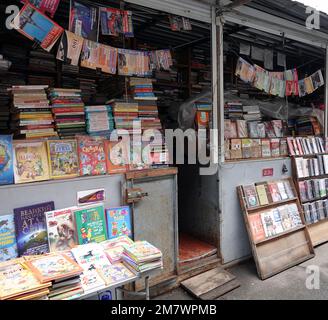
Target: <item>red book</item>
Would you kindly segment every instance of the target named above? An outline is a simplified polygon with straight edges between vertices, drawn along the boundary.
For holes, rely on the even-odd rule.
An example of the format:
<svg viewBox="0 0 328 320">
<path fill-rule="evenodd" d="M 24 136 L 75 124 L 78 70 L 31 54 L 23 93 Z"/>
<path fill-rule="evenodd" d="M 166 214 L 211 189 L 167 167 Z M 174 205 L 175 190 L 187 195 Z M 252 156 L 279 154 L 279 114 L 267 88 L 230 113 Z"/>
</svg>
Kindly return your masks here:
<svg viewBox="0 0 328 320">
<path fill-rule="evenodd" d="M 78 152 L 80 168 L 80 176 L 90 175 L 94 176 L 95 175 L 102 175 L 107 173 L 106 160 L 104 146 L 104 139 L 99 137 L 77 136 L 78 146 Z"/>
<path fill-rule="evenodd" d="M 128 151 L 126 147 L 123 143 L 119 143 L 106 140 L 104 143 L 105 147 L 107 170 L 108 174 L 124 173 L 127 171 L 128 165 Z"/>
<path fill-rule="evenodd" d="M 261 218 L 260 214 L 251 214 L 248 216 L 249 224 L 251 229 L 253 240 L 256 242 L 260 241 L 265 239 L 265 233 L 261 219 Z"/>
</svg>

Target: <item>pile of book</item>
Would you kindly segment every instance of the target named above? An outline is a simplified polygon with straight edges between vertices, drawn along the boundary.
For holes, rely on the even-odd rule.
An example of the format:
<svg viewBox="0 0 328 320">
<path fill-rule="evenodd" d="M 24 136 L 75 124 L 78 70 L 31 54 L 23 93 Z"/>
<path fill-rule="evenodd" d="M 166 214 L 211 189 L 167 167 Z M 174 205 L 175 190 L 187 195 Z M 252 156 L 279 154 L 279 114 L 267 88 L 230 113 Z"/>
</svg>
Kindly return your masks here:
<svg viewBox="0 0 328 320">
<path fill-rule="evenodd" d="M 255 208 L 278 202 L 287 200 L 291 200 L 295 198 L 295 195 L 293 189 L 289 180 L 282 180 L 278 181 L 259 183 L 243 186 L 243 196 L 245 200 L 247 208 Z"/>
<path fill-rule="evenodd" d="M 309 202 L 302 205 L 305 218 L 306 224 L 314 224 L 318 222 L 328 218 L 328 201 L 327 199 L 325 200 L 320 200 L 312 202 Z"/>
<path fill-rule="evenodd" d="M 127 102 L 116 100 L 112 100 L 107 104 L 112 105 L 115 124 L 115 128 L 116 128 L 119 134 L 126 134 L 124 133 L 133 134 L 141 134 L 141 122 L 139 118 L 139 110 L 138 103 L 132 102 Z"/>
<path fill-rule="evenodd" d="M 237 102 L 229 102 L 225 104 L 224 112 L 225 116 L 225 119 L 236 120 L 244 120 L 243 105 L 241 102 L 235 101 Z"/>
<path fill-rule="evenodd" d="M 97 106 L 85 106 L 85 112 L 87 123 L 86 122 L 87 128 L 87 133 L 90 135 L 109 135 L 113 131 L 115 126 L 114 121 L 112 106 L 108 105 L 101 105 Z"/>
<path fill-rule="evenodd" d="M 12 96 L 11 121 L 11 129 L 14 130 L 14 135 L 17 137 L 23 137 L 27 139 L 53 137 L 58 136 L 54 129 L 54 120 L 47 96 L 46 90 L 49 86 L 45 85 L 37 85 L 35 86 L 12 86 L 11 91 Z"/>
<path fill-rule="evenodd" d="M 325 144 L 322 138 L 320 137 L 310 137 L 306 138 L 299 137 L 295 138 L 287 138 L 287 140 L 289 152 L 291 156 L 308 155 L 325 153 Z"/>
<path fill-rule="evenodd" d="M 24 258 L 20 258 L 0 263 L 0 300 L 26 300 L 39 299 L 46 296 L 49 292 L 49 287 L 51 286 L 51 282 L 41 283 L 35 275 L 25 264 Z"/>
<path fill-rule="evenodd" d="M 49 90 L 49 96 L 52 106 L 52 110 L 54 115 L 55 125 L 58 133 L 60 137 L 72 138 L 77 134 L 81 134 L 85 133 L 86 128 L 85 119 L 85 115 L 84 104 L 82 100 L 81 93 L 81 89 L 71 89 L 53 88 Z"/>
<path fill-rule="evenodd" d="M 303 178 L 319 176 L 326 175 L 328 174 L 328 155 L 317 155 L 316 157 L 310 158 L 305 158 L 301 157 L 295 158 L 295 161 L 297 173 L 298 178 Z"/>
<path fill-rule="evenodd" d="M 89 244 L 79 246 L 71 250 L 78 264 L 83 268 L 83 272 L 80 277 L 83 289 L 85 294 L 103 289 L 107 286 L 116 285 L 119 283 L 125 282 L 135 278 L 134 274 L 120 262 L 113 264 L 110 263 L 101 245 L 97 243 L 91 243 Z"/>
<path fill-rule="evenodd" d="M 8 71 L 12 64 L 10 60 L 5 59 L 3 55 L 0 55 L 0 72 L 4 72 Z"/>
<path fill-rule="evenodd" d="M 62 300 L 71 298 L 83 293 L 83 291 L 79 277 L 83 270 L 72 257 L 72 255 L 68 252 L 57 252 L 33 257 L 27 257 L 25 264 L 33 273 L 41 283 L 52 283 L 48 297 L 51 300 Z"/>
<path fill-rule="evenodd" d="M 243 106 L 243 116 L 244 120 L 253 121 L 259 121 L 262 119 L 262 115 L 260 109 L 258 105 L 252 105 L 248 106 Z"/>
<path fill-rule="evenodd" d="M 163 267 L 162 254 L 160 250 L 146 241 L 136 241 L 133 245 L 124 248 L 123 254 L 122 256 L 124 264 L 130 269 L 134 272 L 138 273 L 147 271 Z"/>
</svg>

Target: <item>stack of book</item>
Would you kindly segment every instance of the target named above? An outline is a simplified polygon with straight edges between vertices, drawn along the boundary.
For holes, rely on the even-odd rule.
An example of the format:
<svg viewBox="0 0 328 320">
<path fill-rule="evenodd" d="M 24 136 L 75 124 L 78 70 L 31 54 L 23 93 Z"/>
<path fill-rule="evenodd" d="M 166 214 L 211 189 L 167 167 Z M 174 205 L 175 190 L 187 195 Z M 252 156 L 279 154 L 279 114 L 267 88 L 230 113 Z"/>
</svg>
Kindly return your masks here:
<svg viewBox="0 0 328 320">
<path fill-rule="evenodd" d="M 248 106 L 243 106 L 243 116 L 244 120 L 251 121 L 259 121 L 262 119 L 262 115 L 260 109 L 258 105 L 252 105 Z"/>
<path fill-rule="evenodd" d="M 224 115 L 225 113 L 225 119 L 236 120 L 244 120 L 243 105 L 241 102 L 229 102 L 225 104 Z"/>
<path fill-rule="evenodd" d="M 0 55 L 0 72 L 4 72 L 8 71 L 12 64 L 11 61 L 8 60 L 3 57 L 3 55 Z"/>
<path fill-rule="evenodd" d="M 86 126 L 85 121 L 85 115 L 84 104 L 82 100 L 81 93 L 81 89 L 68 89 L 54 88 L 49 91 L 49 97 L 52 105 L 52 109 L 54 116 L 56 128 L 60 137 L 63 138 L 72 138 L 77 134 L 81 134 L 85 133 Z"/>
<path fill-rule="evenodd" d="M 141 134 L 141 122 L 139 118 L 139 110 L 138 103 L 132 102 L 127 102 L 116 100 L 112 100 L 107 103 L 112 106 L 115 124 L 115 128 L 116 128 L 119 134 Z"/>
<path fill-rule="evenodd" d="M 13 102 L 12 100 L 11 117 L 11 129 L 14 130 L 14 134 L 16 137 L 29 139 L 53 137 L 58 136 L 54 129 L 54 120 L 46 93 L 47 85 L 37 85 L 35 86 L 12 86 L 11 91 Z"/>
<path fill-rule="evenodd" d="M 99 106 L 86 106 L 85 111 L 87 122 L 87 131 L 89 135 L 102 135 L 108 136 L 114 129 L 114 121 L 112 109 L 111 105 L 103 105 Z"/>
<path fill-rule="evenodd" d="M 31 257 L 27 256 L 25 264 L 33 273 L 41 283 L 53 282 L 48 295 L 50 300 L 62 300 L 83 293 L 83 291 L 79 277 L 82 273 L 83 269 L 79 266 L 71 255 L 65 252 L 57 252 L 39 256 Z"/>
<path fill-rule="evenodd" d="M 162 254 L 160 250 L 146 241 L 136 241 L 133 245 L 124 248 L 123 254 L 122 256 L 124 264 L 134 272 L 136 273 L 140 273 L 163 267 Z"/>
<path fill-rule="evenodd" d="M 314 132 L 311 119 L 309 116 L 303 116 L 298 118 L 297 118 L 295 122 L 296 127 L 297 135 L 302 136 L 311 136 L 315 133 Z M 318 130 L 320 131 L 320 129 Z M 320 132 L 318 133 L 320 134 Z"/>
<path fill-rule="evenodd" d="M 0 300 L 29 300 L 38 298 L 43 297 L 49 293 L 49 287 L 51 286 L 51 282 L 41 283 L 37 278 L 32 271 L 28 269 L 23 258 L 15 259 L 0 264 Z"/>
<path fill-rule="evenodd" d="M 306 224 L 314 224 L 322 220 L 324 220 L 328 218 L 328 200 L 326 199 L 322 200 L 311 202 L 306 203 L 302 205 L 305 217 Z"/>
</svg>

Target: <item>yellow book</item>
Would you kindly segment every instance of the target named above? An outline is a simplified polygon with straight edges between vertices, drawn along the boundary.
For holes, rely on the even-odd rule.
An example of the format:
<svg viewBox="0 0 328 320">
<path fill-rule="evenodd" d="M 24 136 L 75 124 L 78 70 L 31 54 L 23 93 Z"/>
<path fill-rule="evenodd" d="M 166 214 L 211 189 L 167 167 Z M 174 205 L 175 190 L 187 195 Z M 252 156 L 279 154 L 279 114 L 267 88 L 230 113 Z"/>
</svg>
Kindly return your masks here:
<svg viewBox="0 0 328 320">
<path fill-rule="evenodd" d="M 256 188 L 259 200 L 261 206 L 268 205 L 269 203 L 268 197 L 267 196 L 266 189 L 264 184 L 260 185 L 257 185 Z"/>
<path fill-rule="evenodd" d="M 53 179 L 73 178 L 79 176 L 79 165 L 77 147 L 77 141 L 73 139 L 71 140 L 55 140 L 47 141 L 48 147 L 48 158 L 50 169 L 50 174 Z"/>
<path fill-rule="evenodd" d="M 49 180 L 50 178 L 46 143 L 41 141 L 14 141 L 14 171 L 15 183 L 18 184 L 39 181 Z"/>
</svg>

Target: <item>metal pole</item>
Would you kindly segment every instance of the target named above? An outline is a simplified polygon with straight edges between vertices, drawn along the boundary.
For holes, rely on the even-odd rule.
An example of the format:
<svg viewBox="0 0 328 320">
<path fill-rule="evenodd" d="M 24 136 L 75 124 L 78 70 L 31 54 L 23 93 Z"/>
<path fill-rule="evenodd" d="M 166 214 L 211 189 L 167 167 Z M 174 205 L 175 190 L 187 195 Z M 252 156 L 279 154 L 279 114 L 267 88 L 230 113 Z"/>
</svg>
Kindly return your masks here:
<svg viewBox="0 0 328 320">
<path fill-rule="evenodd" d="M 325 69 L 325 103 L 324 120 L 324 135 L 325 141 L 327 140 L 328 136 L 328 44 L 327 44 L 326 48 L 326 52 Z M 327 145 L 326 148 L 327 150 Z"/>
<path fill-rule="evenodd" d="M 223 22 L 221 17 L 217 17 L 218 35 L 218 41 L 217 39 L 218 45 L 218 103 L 219 135 L 219 143 L 220 163 L 225 163 L 225 150 L 224 127 L 224 102 L 225 104 L 224 97 L 224 61 L 223 38 Z"/>
<path fill-rule="evenodd" d="M 219 160 L 219 130 L 218 132 L 219 126 L 219 114 L 218 91 L 218 57 L 217 34 L 216 15 L 216 11 L 215 7 L 211 7 L 211 14 L 212 18 L 211 29 L 211 35 L 212 41 L 211 39 L 212 55 L 212 89 L 213 111 L 213 119 L 212 117 L 213 125 L 213 129 L 218 131 L 214 136 L 213 146 L 211 146 L 212 150 L 213 157 L 212 161 L 216 164 Z"/>
</svg>

